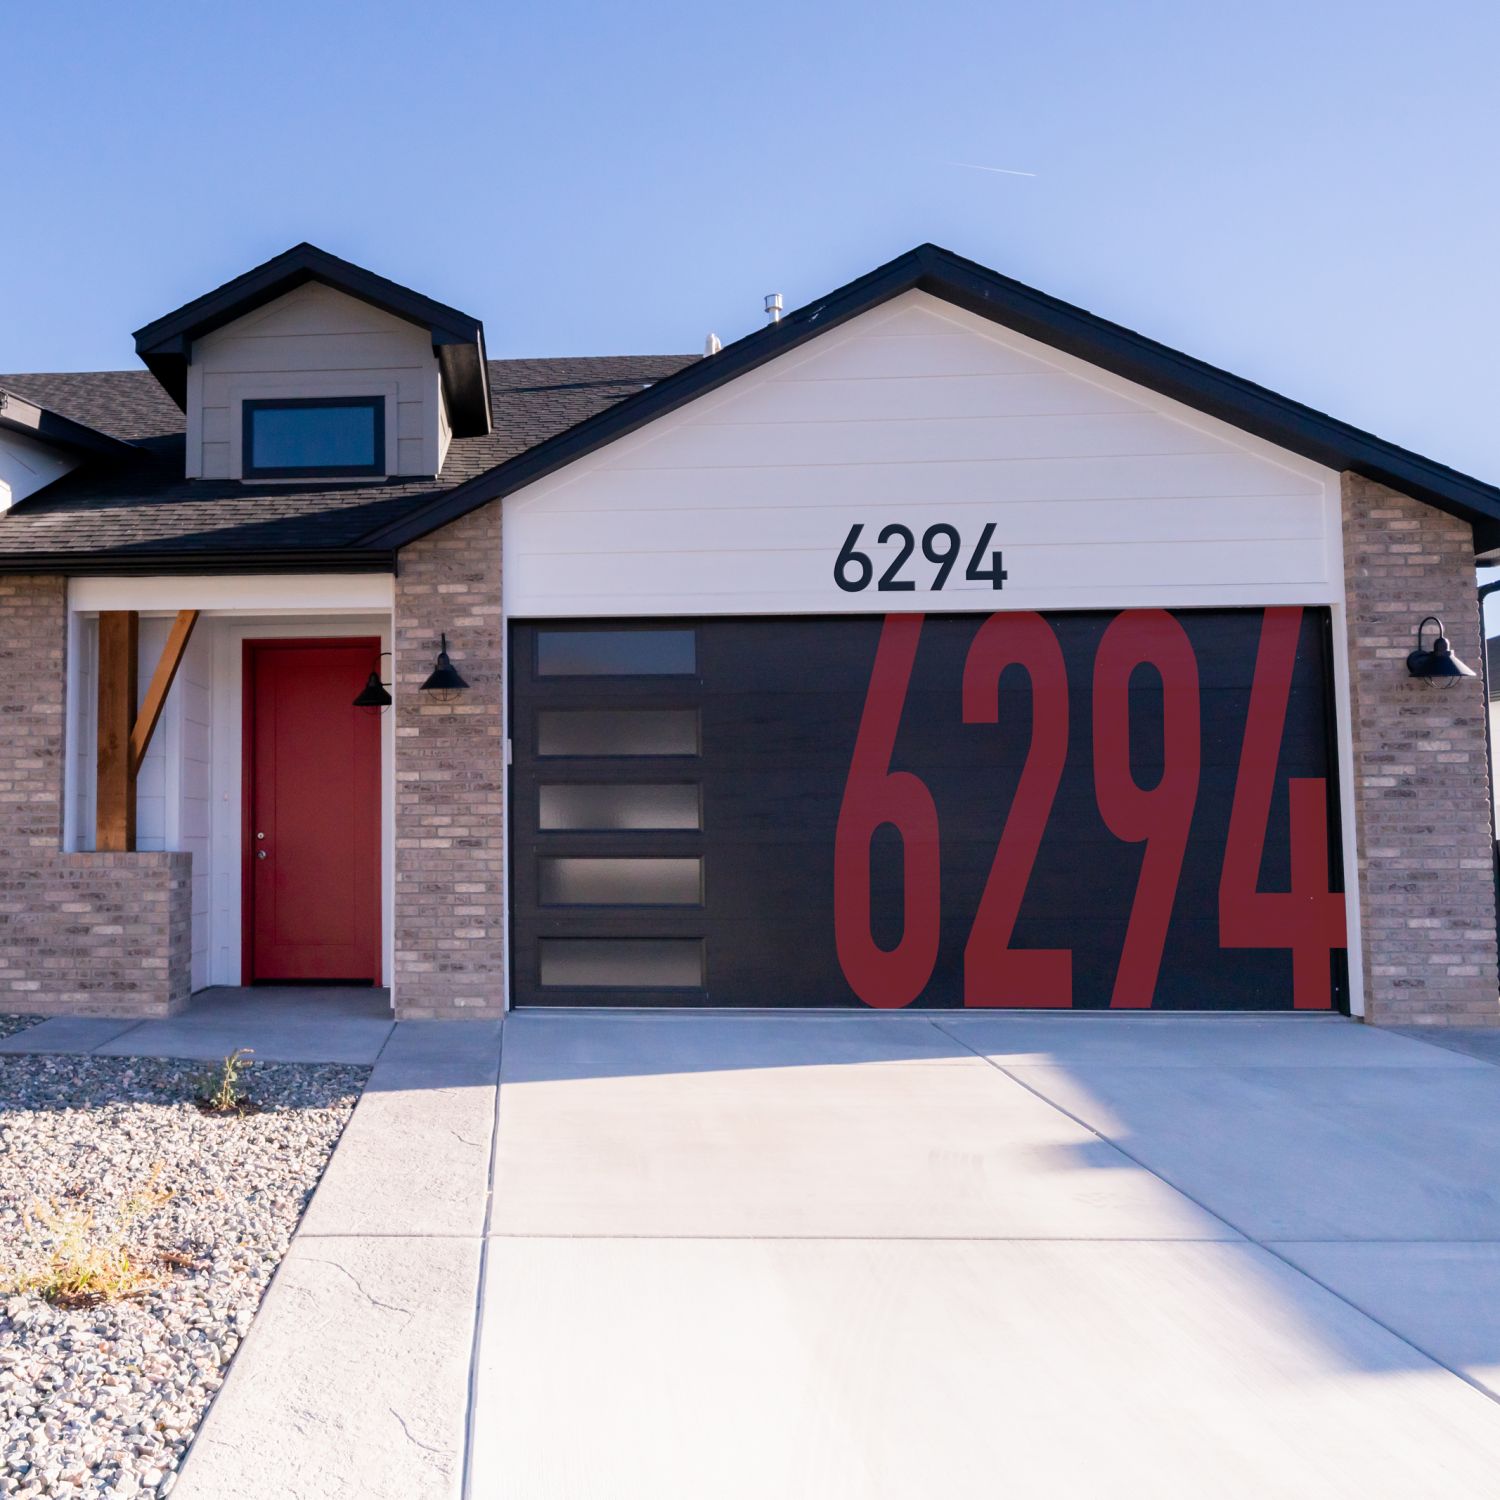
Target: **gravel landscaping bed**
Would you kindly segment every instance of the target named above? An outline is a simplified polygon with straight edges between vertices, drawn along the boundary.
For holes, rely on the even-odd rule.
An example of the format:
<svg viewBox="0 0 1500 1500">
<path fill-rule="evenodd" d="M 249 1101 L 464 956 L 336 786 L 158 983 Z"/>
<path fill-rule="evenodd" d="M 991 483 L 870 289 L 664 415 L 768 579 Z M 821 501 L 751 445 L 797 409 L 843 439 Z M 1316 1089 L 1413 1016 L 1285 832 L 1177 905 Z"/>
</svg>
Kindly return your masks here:
<svg viewBox="0 0 1500 1500">
<path fill-rule="evenodd" d="M 8 1014 L 0 1014 L 0 1039 L 18 1033 L 38 1023 L 45 1018 L 39 1016 Z"/>
<path fill-rule="evenodd" d="M 0 1056 L 0 1494 L 9 1498 L 167 1495 L 185 1450 L 247 1329 L 370 1070 L 351 1066 L 268 1064 L 250 1068 L 244 1081 L 260 1112 L 207 1116 L 191 1101 L 204 1064 L 174 1060 L 58 1055 Z M 32 1288 L 71 1239 L 116 1252 L 109 1269 L 141 1283 L 127 1298 L 59 1307 Z"/>
</svg>

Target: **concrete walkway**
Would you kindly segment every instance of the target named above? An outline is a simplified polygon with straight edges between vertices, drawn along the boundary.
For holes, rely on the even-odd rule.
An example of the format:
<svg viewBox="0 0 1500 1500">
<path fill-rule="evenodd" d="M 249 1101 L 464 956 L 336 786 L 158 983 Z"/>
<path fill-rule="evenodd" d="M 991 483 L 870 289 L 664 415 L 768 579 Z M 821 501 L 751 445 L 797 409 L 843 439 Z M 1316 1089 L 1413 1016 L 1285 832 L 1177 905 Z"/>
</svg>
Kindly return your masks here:
<svg viewBox="0 0 1500 1500">
<path fill-rule="evenodd" d="M 241 1047 L 251 1049 L 259 1062 L 315 1062 L 372 1064 L 394 1029 L 388 990 L 365 987 L 264 986 L 251 988 L 216 987 L 197 992 L 180 1015 L 160 1021 L 78 1016 L 55 1016 L 0 1041 L 0 1055 L 47 1052 L 217 1060 Z"/>
<path fill-rule="evenodd" d="M 1336 1020 L 1006 1016 L 782 1018 L 519 1014 L 499 1028 L 458 1022 L 397 1027 L 175 1490 L 177 1500 L 228 1495 L 736 1500 L 740 1497 L 1076 1496 L 1491 1497 L 1500 1465 L 1500 1069 L 1463 1051 Z"/>
</svg>

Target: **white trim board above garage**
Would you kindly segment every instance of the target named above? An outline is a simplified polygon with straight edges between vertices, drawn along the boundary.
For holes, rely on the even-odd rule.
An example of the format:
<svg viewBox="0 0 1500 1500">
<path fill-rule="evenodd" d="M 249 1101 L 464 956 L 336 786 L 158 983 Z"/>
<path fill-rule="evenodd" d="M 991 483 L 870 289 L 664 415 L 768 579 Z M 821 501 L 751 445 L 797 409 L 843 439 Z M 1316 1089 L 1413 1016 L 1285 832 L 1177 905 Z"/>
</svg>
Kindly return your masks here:
<svg viewBox="0 0 1500 1500">
<path fill-rule="evenodd" d="M 985 610 L 1336 603 L 1342 595 L 1337 473 L 930 295 L 913 289 L 513 493 L 505 501 L 504 600 L 511 617 Z M 862 590 L 839 588 L 833 567 L 855 524 L 874 575 Z M 994 528 L 975 567 L 983 575 L 991 549 L 1004 553 L 1005 586 L 964 574 L 990 523 Z M 891 577 L 911 589 L 880 589 L 879 581 L 904 545 L 899 531 L 878 543 L 885 526 L 907 527 L 914 539 L 913 555 Z M 922 552 L 947 553 L 953 542 L 936 525 L 957 533 L 957 560 L 940 591 L 931 587 L 941 566 Z M 842 571 L 847 583 L 863 572 L 856 562 Z"/>
</svg>

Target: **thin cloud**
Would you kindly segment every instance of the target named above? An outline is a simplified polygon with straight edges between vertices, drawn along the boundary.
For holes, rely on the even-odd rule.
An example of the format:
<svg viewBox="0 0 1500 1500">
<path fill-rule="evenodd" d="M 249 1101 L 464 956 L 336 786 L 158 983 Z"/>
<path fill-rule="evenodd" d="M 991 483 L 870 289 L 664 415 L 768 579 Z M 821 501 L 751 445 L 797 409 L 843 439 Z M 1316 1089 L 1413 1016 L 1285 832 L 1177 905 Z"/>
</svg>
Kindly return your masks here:
<svg viewBox="0 0 1500 1500">
<path fill-rule="evenodd" d="M 954 161 L 945 163 L 951 166 L 967 169 L 997 174 L 1034 178 L 1038 176 L 1036 172 Z"/>
</svg>

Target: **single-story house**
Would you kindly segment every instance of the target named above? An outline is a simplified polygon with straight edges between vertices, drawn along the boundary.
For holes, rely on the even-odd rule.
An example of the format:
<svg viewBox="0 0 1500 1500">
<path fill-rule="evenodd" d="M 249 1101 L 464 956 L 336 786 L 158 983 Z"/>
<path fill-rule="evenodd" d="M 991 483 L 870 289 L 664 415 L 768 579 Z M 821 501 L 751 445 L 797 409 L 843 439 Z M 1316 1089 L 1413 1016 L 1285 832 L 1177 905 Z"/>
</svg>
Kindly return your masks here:
<svg viewBox="0 0 1500 1500">
<path fill-rule="evenodd" d="M 514 1005 L 1339 1010 L 1386 1024 L 1500 1022 L 1486 688 L 1474 566 L 1500 555 L 1500 490 L 927 244 L 705 355 L 488 360 L 480 320 L 303 243 L 139 329 L 140 371 L 0 376 L 0 1009 L 165 1015 L 206 985 L 342 983 L 386 986 L 399 1017 L 493 1016 Z"/>
</svg>

